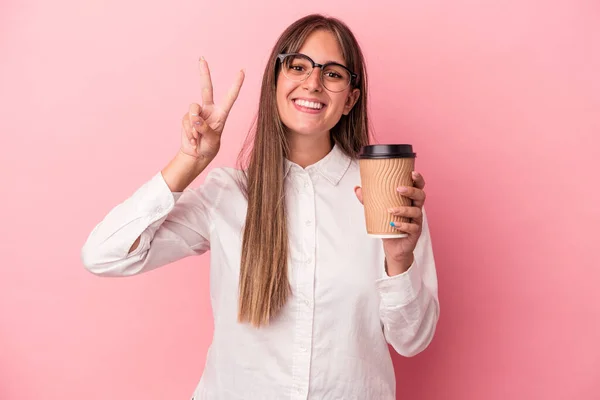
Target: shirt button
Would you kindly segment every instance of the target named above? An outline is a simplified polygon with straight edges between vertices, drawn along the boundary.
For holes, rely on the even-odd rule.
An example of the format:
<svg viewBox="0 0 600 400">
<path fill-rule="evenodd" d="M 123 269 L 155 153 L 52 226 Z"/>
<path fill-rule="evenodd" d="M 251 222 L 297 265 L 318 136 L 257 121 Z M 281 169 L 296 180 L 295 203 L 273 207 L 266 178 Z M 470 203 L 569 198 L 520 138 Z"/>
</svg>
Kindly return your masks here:
<svg viewBox="0 0 600 400">
<path fill-rule="evenodd" d="M 310 264 L 312 262 L 312 258 L 310 257 L 308 257 L 305 262 L 306 264 Z"/>
<path fill-rule="evenodd" d="M 304 183 L 304 187 L 307 188 L 309 187 L 309 184 L 306 180 Z"/>
<path fill-rule="evenodd" d="M 306 220 L 305 222 L 306 226 L 310 226 L 312 223 L 312 221 L 310 220 Z"/>
<path fill-rule="evenodd" d="M 308 300 L 304 300 L 305 306 L 306 304 L 309 308 L 311 306 L 311 302 Z"/>
</svg>

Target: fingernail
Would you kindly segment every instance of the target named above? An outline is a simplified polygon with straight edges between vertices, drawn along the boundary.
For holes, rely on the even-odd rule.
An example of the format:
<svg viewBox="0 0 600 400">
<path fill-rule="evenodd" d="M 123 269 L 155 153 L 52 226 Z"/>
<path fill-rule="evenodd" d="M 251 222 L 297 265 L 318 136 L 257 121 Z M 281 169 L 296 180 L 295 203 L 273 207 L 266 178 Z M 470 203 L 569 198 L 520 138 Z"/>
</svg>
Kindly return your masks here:
<svg viewBox="0 0 600 400">
<path fill-rule="evenodd" d="M 204 57 L 205 56 L 200 56 L 199 62 L 200 61 L 206 60 L 204 58 Z"/>
<path fill-rule="evenodd" d="M 403 193 L 407 192 L 407 188 L 403 187 L 398 187 L 397 190 L 398 192 Z"/>
<path fill-rule="evenodd" d="M 200 121 L 195 121 L 194 124 L 196 125 L 200 125 Z"/>
<path fill-rule="evenodd" d="M 394 221 L 390 222 L 390 226 L 395 227 L 396 226 L 394 222 L 392 222 Z"/>
<path fill-rule="evenodd" d="M 393 213 L 394 211 L 394 209 L 393 208 L 389 208 L 388 211 L 389 213 Z"/>
</svg>

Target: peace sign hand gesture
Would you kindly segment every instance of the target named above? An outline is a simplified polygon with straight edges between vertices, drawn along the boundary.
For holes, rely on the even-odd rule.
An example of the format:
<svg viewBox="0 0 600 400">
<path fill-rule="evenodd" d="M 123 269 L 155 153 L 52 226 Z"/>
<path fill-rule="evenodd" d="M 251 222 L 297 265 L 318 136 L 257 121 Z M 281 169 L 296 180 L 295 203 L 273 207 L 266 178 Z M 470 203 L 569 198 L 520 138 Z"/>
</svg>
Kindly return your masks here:
<svg viewBox="0 0 600 400">
<path fill-rule="evenodd" d="M 244 80 L 244 72 L 240 71 L 221 105 L 213 104 L 213 88 L 209 68 L 205 59 L 201 58 L 199 62 L 201 89 L 202 106 L 196 103 L 191 104 L 188 111 L 182 118 L 181 152 L 203 162 L 209 162 L 215 157 L 219 150 L 221 137 L 227 118 L 232 107 L 237 98 Z"/>
</svg>

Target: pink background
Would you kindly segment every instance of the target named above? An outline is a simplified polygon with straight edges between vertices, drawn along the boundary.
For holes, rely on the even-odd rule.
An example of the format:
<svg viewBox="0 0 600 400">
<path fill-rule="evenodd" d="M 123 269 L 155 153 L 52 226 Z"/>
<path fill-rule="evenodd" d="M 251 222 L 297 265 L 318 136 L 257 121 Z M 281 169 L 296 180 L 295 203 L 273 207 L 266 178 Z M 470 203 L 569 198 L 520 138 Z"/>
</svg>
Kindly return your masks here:
<svg viewBox="0 0 600 400">
<path fill-rule="evenodd" d="M 369 1 L 369 10 L 348 0 L 287 2 L 176 1 L 168 2 L 100 0 L 78 1 L 4 0 L 0 7 L 0 181 L 3 186 L 0 211 L 0 399 L 188 399 L 201 374 L 212 331 L 207 278 L 208 256 L 185 260 L 158 271 L 128 279 L 100 279 L 83 270 L 78 252 L 91 229 L 106 213 L 167 163 L 177 150 L 181 115 L 200 98 L 196 59 L 203 54 L 210 63 L 217 97 L 224 94 L 239 67 L 247 70 L 247 80 L 226 128 L 223 149 L 214 165 L 232 165 L 256 110 L 261 74 L 271 47 L 282 30 L 295 19 L 315 10 L 341 17 L 352 27 L 363 46 L 370 70 L 372 120 L 381 142 L 412 142 L 419 155 L 417 167 L 427 179 L 428 207 L 440 282 L 441 318 L 435 340 L 425 352 L 409 360 L 394 356 L 400 399 L 600 399 L 600 304 L 598 250 L 600 216 L 599 163 L 600 138 L 600 3 L 593 0 L 535 1 L 531 0 Z"/>
</svg>

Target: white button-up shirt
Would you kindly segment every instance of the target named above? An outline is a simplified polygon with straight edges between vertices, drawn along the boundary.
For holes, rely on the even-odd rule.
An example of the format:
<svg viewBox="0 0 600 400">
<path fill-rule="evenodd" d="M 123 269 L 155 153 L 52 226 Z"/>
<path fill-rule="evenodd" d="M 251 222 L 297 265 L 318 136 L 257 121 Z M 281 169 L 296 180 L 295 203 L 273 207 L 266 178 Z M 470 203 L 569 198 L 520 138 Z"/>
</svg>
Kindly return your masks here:
<svg viewBox="0 0 600 400">
<path fill-rule="evenodd" d="M 173 194 L 159 173 L 113 210 L 94 228 L 82 250 L 82 259 L 87 269 L 96 274 L 110 276 L 124 276 L 148 271 L 187 256 L 200 255 L 210 250 L 210 293 L 214 322 L 213 341 L 209 349 L 203 374 L 194 393 L 194 399 L 225 400 L 307 399 L 380 400 L 395 399 L 395 378 L 388 343 L 401 355 L 410 356 L 422 351 L 432 340 L 439 314 L 436 273 L 426 215 L 415 253 L 415 263 L 404 273 L 390 278 L 385 271 L 382 241 L 366 234 L 363 207 L 354 195 L 354 187 L 360 184 L 358 162 L 349 158 L 336 146 L 319 162 L 304 169 L 286 160 L 285 189 L 289 235 L 288 275 L 293 293 L 282 310 L 267 327 L 257 328 L 237 322 L 238 289 L 242 239 L 247 203 L 235 180 L 242 172 L 229 168 L 214 168 L 198 188 Z M 131 244 L 141 235 L 140 245 L 128 255 Z"/>
</svg>

